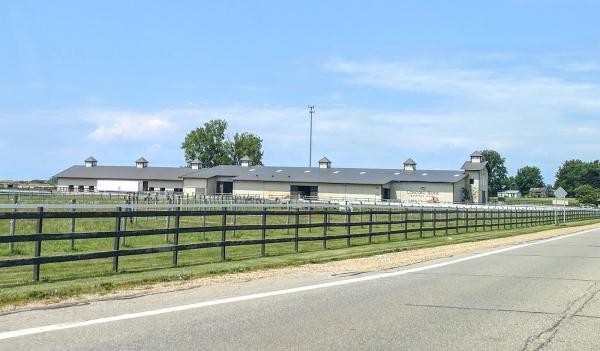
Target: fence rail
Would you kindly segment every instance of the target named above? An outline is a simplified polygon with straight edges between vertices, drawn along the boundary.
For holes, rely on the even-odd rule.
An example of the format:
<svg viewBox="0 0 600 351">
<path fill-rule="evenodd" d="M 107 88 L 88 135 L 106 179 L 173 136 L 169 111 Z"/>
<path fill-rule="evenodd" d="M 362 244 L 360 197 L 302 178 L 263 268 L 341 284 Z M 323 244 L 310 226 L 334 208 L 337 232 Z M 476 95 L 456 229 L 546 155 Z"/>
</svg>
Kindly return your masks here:
<svg viewBox="0 0 600 351">
<path fill-rule="evenodd" d="M 376 208 L 355 210 L 341 207 L 272 209 L 265 207 L 261 209 L 232 209 L 225 206 L 218 210 L 210 209 L 131 210 L 118 207 L 113 210 L 83 211 L 48 211 L 39 206 L 36 211 L 20 211 L 0 212 L 0 221 L 11 221 L 11 234 L 0 237 L 0 244 L 33 243 L 33 256 L 0 260 L 0 268 L 23 266 L 33 266 L 33 281 L 39 281 L 42 264 L 109 258 L 113 259 L 113 272 L 119 272 L 119 257 L 172 252 L 172 265 L 177 266 L 179 261 L 178 252 L 214 248 L 220 248 L 220 260 L 226 260 L 228 247 L 260 245 L 260 255 L 265 257 L 267 245 L 290 243 L 295 253 L 299 252 L 299 243 L 321 241 L 324 250 L 328 248 L 328 241 L 345 239 L 347 247 L 352 246 L 352 239 L 367 238 L 370 245 L 374 237 L 386 236 L 388 241 L 399 235 L 403 240 L 409 240 L 409 234 L 419 233 L 414 239 L 424 239 L 424 233 L 428 233 L 434 237 L 465 232 L 499 230 L 600 218 L 600 211 L 592 209 L 565 209 L 469 208 Z M 73 248 L 76 240 L 90 240 L 94 239 L 113 239 L 113 250 L 43 256 L 43 243 L 69 239 Z M 172 236 L 172 242 L 168 245 L 138 248 L 123 248 L 121 244 L 128 238 L 156 235 Z M 114 230 L 75 232 L 75 221 L 80 219 L 114 219 Z M 127 223 L 136 218 L 167 217 L 167 228 L 127 230 Z M 211 233 L 220 234 L 220 240 L 180 244 L 179 236 L 188 233 Z M 44 230 L 47 220 L 65 219 L 71 221 L 71 233 L 49 232 Z M 34 232 L 16 235 L 14 229 L 17 221 L 35 221 Z M 180 226 L 182 218 L 203 218 L 204 225 Z M 235 219 L 244 216 L 258 218 L 258 224 L 238 224 Z M 258 233 L 257 238 L 237 240 L 234 233 L 248 232 Z M 281 237 L 267 237 L 267 231 L 286 230 L 288 235 Z M 206 217 L 220 219 L 220 225 L 206 225 Z M 286 219 L 284 224 L 269 223 L 269 219 Z M 360 233 L 352 233 L 353 228 L 363 228 Z M 309 233 L 301 233 L 303 229 L 309 229 Z M 342 228 L 340 232 L 332 233 L 337 228 Z M 319 229 L 319 236 L 312 231 Z M 306 218 L 305 222 L 301 224 L 301 218 Z M 233 223 L 228 222 L 233 216 Z"/>
</svg>

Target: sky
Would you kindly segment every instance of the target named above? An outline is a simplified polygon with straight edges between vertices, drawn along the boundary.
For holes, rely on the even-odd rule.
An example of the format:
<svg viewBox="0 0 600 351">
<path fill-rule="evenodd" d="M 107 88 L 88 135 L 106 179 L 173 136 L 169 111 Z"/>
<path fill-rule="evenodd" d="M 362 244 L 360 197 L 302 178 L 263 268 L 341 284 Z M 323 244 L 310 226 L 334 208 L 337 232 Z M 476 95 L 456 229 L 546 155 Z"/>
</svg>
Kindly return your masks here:
<svg viewBox="0 0 600 351">
<path fill-rule="evenodd" d="M 229 121 L 228 137 L 238 132 L 252 132 L 263 138 L 265 165 L 306 166 L 308 162 L 309 119 L 307 105 L 315 104 L 313 162 L 326 155 L 336 167 L 401 168 L 406 158 L 413 158 L 421 169 L 458 169 L 474 150 L 495 149 L 505 158 L 510 175 L 525 165 L 539 166 L 547 183 L 553 183 L 556 170 L 566 159 L 598 160 L 600 147 L 600 2 L 594 1 L 157 1 L 6 1 L 0 2 L 0 179 L 46 179 L 93 154 L 101 165 L 131 165 L 142 155 L 154 166 L 183 166 L 185 162 L 181 145 L 186 133 L 214 117 Z"/>
</svg>

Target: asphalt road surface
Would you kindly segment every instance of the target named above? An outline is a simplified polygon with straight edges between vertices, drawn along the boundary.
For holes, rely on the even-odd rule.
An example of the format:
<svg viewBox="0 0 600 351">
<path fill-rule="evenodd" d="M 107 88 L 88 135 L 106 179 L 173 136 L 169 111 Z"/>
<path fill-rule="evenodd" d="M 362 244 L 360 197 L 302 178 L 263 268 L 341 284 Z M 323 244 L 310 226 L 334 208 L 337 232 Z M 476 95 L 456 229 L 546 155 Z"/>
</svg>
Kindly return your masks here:
<svg viewBox="0 0 600 351">
<path fill-rule="evenodd" d="M 98 301 L 82 305 L 14 313 L 0 316 L 0 350 L 337 350 L 600 350 L 600 229 L 573 235 L 440 260 L 383 272 L 355 273 L 336 277 L 322 272 L 309 275 L 261 279 L 243 283 L 157 294 L 126 299 Z"/>
</svg>

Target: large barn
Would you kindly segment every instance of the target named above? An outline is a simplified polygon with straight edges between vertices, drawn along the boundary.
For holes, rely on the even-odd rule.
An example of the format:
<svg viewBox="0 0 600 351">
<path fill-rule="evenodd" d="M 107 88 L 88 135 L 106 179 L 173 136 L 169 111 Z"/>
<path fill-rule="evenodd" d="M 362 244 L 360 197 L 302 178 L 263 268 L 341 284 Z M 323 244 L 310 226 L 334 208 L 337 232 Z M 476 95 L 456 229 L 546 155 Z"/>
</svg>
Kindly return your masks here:
<svg viewBox="0 0 600 351">
<path fill-rule="evenodd" d="M 348 201 L 388 201 L 438 203 L 468 202 L 487 203 L 489 166 L 480 152 L 475 151 L 460 170 L 420 170 L 412 159 L 406 160 L 402 169 L 334 168 L 328 158 L 321 159 L 318 167 L 289 167 L 253 166 L 248 158 L 241 159 L 240 165 L 225 165 L 202 169 L 199 161 L 192 162 L 189 168 L 163 167 L 148 167 L 148 161 L 142 158 L 136 161 L 136 166 L 98 166 L 95 159 L 89 158 L 83 166 L 73 166 L 57 175 L 59 190 L 74 192 L 97 192 L 108 191 L 131 192 L 168 192 L 183 193 L 190 196 L 197 195 L 232 194 L 238 196 L 250 196 L 273 199 L 306 198 Z"/>
</svg>

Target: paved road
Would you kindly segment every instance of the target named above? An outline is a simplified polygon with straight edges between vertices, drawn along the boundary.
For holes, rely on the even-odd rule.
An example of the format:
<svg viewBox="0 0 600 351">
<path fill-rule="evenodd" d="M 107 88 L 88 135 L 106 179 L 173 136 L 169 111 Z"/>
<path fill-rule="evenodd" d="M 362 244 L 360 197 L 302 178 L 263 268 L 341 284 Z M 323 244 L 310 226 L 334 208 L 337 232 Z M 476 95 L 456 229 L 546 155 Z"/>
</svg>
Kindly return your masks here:
<svg viewBox="0 0 600 351">
<path fill-rule="evenodd" d="M 482 255 L 454 257 L 386 272 L 333 276 L 323 273 L 274 279 L 266 279 L 215 288 L 200 288 L 120 300 L 99 301 L 84 305 L 45 310 L 23 312 L 0 316 L 0 350 L 202 350 L 362 350 L 366 349 L 387 350 L 413 349 L 426 350 L 600 350 L 600 229 L 563 238 L 500 252 L 487 252 Z M 75 324 L 65 329 L 1 339 L 4 332 L 51 325 L 58 330 L 57 324 L 90 320 L 90 325 Z M 228 302 L 220 299 L 269 292 L 265 295 L 248 297 L 246 301 Z M 154 315 L 121 315 L 172 307 Z M 188 306 L 195 303 L 217 300 L 223 303 L 214 305 Z M 97 318 L 113 318 L 102 323 Z M 176 312 L 177 306 L 187 306 Z"/>
</svg>

